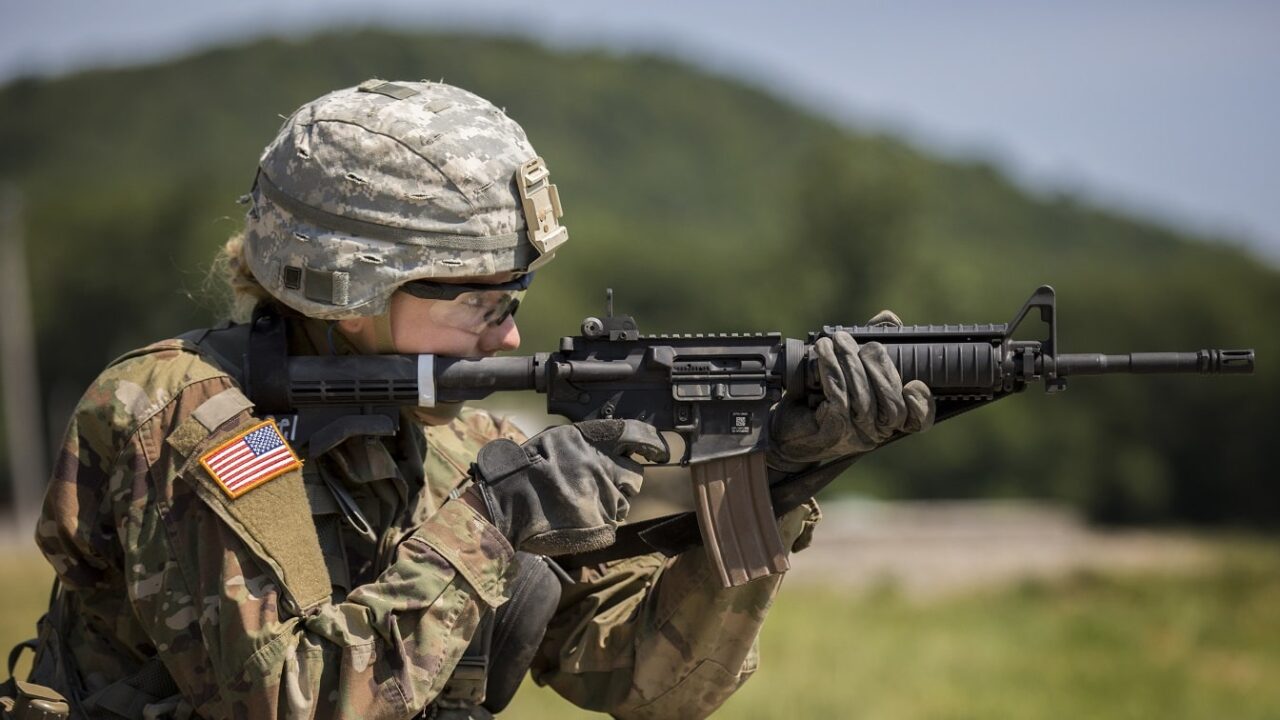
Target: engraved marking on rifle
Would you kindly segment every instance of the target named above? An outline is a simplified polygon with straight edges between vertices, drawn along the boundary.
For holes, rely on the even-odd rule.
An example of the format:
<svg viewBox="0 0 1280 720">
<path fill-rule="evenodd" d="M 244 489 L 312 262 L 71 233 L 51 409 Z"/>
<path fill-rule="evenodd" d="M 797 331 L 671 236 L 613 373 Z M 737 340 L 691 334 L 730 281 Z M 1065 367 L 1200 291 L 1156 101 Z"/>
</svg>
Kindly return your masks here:
<svg viewBox="0 0 1280 720">
<path fill-rule="evenodd" d="M 279 430 L 284 437 L 289 441 L 294 441 L 296 438 L 298 416 L 296 413 L 288 415 L 268 416 L 275 419 Z"/>
</svg>

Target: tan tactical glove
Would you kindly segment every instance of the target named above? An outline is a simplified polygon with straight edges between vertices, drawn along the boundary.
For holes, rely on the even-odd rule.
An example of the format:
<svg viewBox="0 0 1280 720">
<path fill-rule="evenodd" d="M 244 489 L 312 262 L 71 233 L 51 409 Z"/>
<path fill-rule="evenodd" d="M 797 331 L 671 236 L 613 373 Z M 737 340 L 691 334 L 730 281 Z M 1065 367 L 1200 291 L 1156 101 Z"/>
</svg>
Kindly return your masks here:
<svg viewBox="0 0 1280 720">
<path fill-rule="evenodd" d="M 930 390 L 922 381 L 914 380 L 904 385 L 884 346 L 874 341 L 860 346 L 847 332 L 837 332 L 833 336 L 820 338 L 814 345 L 824 398 L 812 409 L 804 398 L 787 398 L 775 408 L 771 420 L 771 443 L 767 458 L 770 466 L 792 473 L 811 464 L 850 454 L 868 452 L 898 432 L 917 432 L 931 427 L 935 416 L 935 404 Z M 903 322 L 889 310 L 883 310 L 868 322 L 872 325 L 887 324 L 901 326 Z"/>
<path fill-rule="evenodd" d="M 626 517 L 630 498 L 639 491 L 642 481 L 642 467 L 628 456 L 634 453 L 654 462 L 667 462 L 670 454 L 665 441 L 653 426 L 634 420 L 595 420 L 549 428 L 520 446 L 508 439 L 493 440 L 481 449 L 471 470 L 476 482 L 472 491 L 479 493 L 490 520 L 517 550 L 549 556 L 582 553 L 605 548 L 615 541 L 617 524 Z"/>
</svg>

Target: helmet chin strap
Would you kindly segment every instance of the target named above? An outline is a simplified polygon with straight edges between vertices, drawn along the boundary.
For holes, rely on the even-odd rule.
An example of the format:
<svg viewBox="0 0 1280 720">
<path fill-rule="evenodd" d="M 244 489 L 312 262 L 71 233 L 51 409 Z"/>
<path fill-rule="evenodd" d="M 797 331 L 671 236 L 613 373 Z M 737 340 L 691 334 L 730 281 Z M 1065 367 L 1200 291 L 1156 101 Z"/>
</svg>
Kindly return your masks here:
<svg viewBox="0 0 1280 720">
<path fill-rule="evenodd" d="M 378 315 L 372 316 L 374 335 L 374 353 L 379 354 L 393 354 L 397 352 L 393 336 L 389 308 L 388 311 Z"/>
</svg>

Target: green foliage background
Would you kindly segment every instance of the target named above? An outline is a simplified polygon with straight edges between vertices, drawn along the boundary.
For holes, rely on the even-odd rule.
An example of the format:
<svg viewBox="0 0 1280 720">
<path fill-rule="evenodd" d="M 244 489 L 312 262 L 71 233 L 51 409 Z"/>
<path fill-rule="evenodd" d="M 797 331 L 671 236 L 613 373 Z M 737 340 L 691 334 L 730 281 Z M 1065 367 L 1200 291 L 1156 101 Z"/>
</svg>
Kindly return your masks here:
<svg viewBox="0 0 1280 720">
<path fill-rule="evenodd" d="M 602 303 L 604 287 L 616 288 L 618 309 L 636 315 L 644 332 L 780 330 L 797 337 L 824 324 L 859 322 L 887 306 L 911 322 L 1006 322 L 1034 287 L 1049 282 L 1059 291 L 1062 348 L 1074 352 L 1256 347 L 1262 364 L 1254 378 L 1082 378 L 1066 395 L 1047 398 L 1038 390 L 939 427 L 862 461 L 844 485 L 885 495 L 918 497 L 1043 496 L 1068 499 L 1103 521 L 1280 522 L 1280 488 L 1268 482 L 1269 444 L 1280 429 L 1277 380 L 1266 364 L 1280 353 L 1273 311 L 1280 306 L 1279 273 L 1235 247 L 1086 205 L 1071 196 L 1036 196 L 1017 188 L 990 164 L 934 158 L 892 137 L 857 132 L 804 112 L 757 90 L 658 57 L 549 50 L 523 40 L 365 31 L 225 48 L 161 65 L 11 83 L 0 90 L 0 178 L 19 183 L 28 198 L 26 222 L 43 386 L 51 428 L 60 429 L 79 391 L 111 357 L 132 347 L 214 321 L 221 309 L 206 277 L 212 254 L 241 223 L 236 197 L 249 189 L 256 157 L 288 112 L 322 93 L 372 77 L 444 79 L 492 99 L 523 124 L 559 184 L 574 242 L 540 277 L 521 314 L 526 350 L 550 349 Z"/>
</svg>

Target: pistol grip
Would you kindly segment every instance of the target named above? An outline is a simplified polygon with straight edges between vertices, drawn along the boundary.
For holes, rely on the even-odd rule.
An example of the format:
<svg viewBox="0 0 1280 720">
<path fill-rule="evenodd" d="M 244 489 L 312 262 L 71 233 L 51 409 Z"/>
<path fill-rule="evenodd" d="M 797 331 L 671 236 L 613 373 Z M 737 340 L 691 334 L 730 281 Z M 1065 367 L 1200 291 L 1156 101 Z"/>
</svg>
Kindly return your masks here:
<svg viewBox="0 0 1280 720">
<path fill-rule="evenodd" d="M 700 462 L 692 465 L 693 486 L 697 517 L 709 561 L 717 571 L 723 587 L 735 587 L 754 579 L 785 572 L 789 569 L 789 561 L 779 533 L 770 497 L 764 452 L 754 452 L 749 454 Z"/>
</svg>

